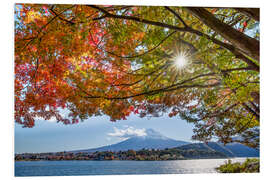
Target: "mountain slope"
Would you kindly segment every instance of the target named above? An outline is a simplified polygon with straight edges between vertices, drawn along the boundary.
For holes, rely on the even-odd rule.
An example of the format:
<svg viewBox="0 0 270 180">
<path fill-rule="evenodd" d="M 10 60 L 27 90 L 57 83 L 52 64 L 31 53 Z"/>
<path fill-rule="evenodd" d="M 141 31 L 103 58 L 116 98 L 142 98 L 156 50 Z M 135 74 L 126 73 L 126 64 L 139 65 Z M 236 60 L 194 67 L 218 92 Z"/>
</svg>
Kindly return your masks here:
<svg viewBox="0 0 270 180">
<path fill-rule="evenodd" d="M 247 146 L 237 143 L 230 143 L 229 145 L 228 143 L 225 147 L 235 154 L 236 157 L 259 157 L 260 155 L 260 154 L 259 150 L 257 150 L 253 148 L 251 148 Z"/>
<path fill-rule="evenodd" d="M 178 147 L 179 149 L 186 150 L 192 149 L 201 150 L 211 150 L 223 153 L 228 157 L 259 157 L 259 151 L 255 149 L 248 147 L 239 143 L 230 143 L 224 146 L 223 144 L 214 142 L 210 142 L 206 144 L 204 143 L 197 143 L 189 144 Z"/>
<path fill-rule="evenodd" d="M 147 129 L 146 132 L 147 136 L 140 136 L 132 137 L 124 141 L 114 144 L 97 148 L 92 149 L 88 149 L 72 151 L 73 152 L 86 152 L 105 151 L 125 151 L 130 149 L 137 150 L 144 149 L 142 148 L 149 149 L 160 149 L 171 148 L 180 146 L 190 143 L 188 142 L 175 140 L 167 137 L 152 129 Z"/>
<path fill-rule="evenodd" d="M 180 141 L 169 138 L 152 129 L 148 129 L 145 131 L 146 135 L 142 136 L 135 136 L 121 142 L 114 144 L 97 148 L 72 151 L 70 151 L 75 153 L 80 152 L 85 152 L 108 151 L 126 151 L 132 149 L 132 150 L 151 149 L 158 149 L 162 150 L 168 148 L 176 148 L 180 150 L 202 152 L 197 155 L 201 157 L 205 152 L 207 157 L 209 153 L 215 156 L 221 156 L 222 154 L 227 157 L 259 157 L 259 151 L 255 149 L 246 146 L 239 143 L 230 143 L 224 146 L 223 144 L 214 142 L 202 143 L 189 143 L 184 141 Z M 218 152 L 220 154 L 214 154 Z"/>
</svg>

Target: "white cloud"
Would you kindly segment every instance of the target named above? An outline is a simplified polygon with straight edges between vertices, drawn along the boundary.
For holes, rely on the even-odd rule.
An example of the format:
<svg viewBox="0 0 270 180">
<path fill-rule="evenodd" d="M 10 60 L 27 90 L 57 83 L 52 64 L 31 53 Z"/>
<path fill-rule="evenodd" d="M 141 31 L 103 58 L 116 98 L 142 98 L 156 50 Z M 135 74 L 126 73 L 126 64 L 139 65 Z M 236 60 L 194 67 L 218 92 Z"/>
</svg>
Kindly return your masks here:
<svg viewBox="0 0 270 180">
<path fill-rule="evenodd" d="M 108 141 L 111 141 L 111 137 L 106 137 L 107 142 Z"/>
<path fill-rule="evenodd" d="M 136 129 L 133 127 L 125 126 L 125 129 L 119 129 L 115 127 L 114 128 L 114 132 L 112 133 L 108 133 L 108 136 L 117 137 L 123 139 L 127 139 L 131 137 L 141 136 L 145 136 L 147 135 L 146 131 L 147 130 L 143 128 L 141 129 Z"/>
<path fill-rule="evenodd" d="M 44 121 L 48 122 L 53 123 L 57 122 L 57 119 L 54 117 L 49 118 L 51 119 L 46 120 L 42 117 L 35 118 L 36 121 Z"/>
<path fill-rule="evenodd" d="M 54 122 L 52 123 L 57 122 L 57 119 L 54 117 L 53 117 L 49 119 L 48 122 Z"/>
</svg>

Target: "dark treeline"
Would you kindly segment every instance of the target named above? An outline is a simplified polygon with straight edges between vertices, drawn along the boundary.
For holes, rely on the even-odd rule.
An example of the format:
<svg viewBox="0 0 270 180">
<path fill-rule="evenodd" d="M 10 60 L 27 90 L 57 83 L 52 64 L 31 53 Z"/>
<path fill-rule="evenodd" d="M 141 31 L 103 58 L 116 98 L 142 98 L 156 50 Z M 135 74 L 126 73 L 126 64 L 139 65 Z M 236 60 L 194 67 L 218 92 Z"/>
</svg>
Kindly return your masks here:
<svg viewBox="0 0 270 180">
<path fill-rule="evenodd" d="M 44 153 L 31 153 L 15 154 L 15 161 L 26 161 L 49 160 L 177 160 L 188 159 L 211 158 L 226 158 L 226 155 L 220 152 L 209 150 L 204 150 L 192 149 L 184 150 L 177 148 L 168 148 L 163 150 L 155 149 L 144 149 L 136 151 L 132 150 L 124 151 L 110 152 L 112 151 L 94 152 L 77 152 L 79 153 L 68 152 Z"/>
</svg>

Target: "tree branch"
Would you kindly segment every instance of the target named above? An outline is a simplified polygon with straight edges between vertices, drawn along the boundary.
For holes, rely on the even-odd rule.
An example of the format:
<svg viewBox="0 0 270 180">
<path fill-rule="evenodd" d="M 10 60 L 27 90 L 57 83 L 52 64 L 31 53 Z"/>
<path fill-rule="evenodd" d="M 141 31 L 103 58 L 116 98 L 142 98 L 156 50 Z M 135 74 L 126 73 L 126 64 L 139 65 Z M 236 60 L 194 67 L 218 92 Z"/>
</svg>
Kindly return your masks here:
<svg viewBox="0 0 270 180">
<path fill-rule="evenodd" d="M 234 8 L 234 9 L 243 14 L 257 21 L 260 21 L 260 9 L 258 8 Z"/>
<path fill-rule="evenodd" d="M 260 119 L 260 115 L 255 112 L 257 111 L 255 111 L 246 104 L 247 103 L 242 103 L 242 104 L 247 111 L 251 113 L 259 120 Z"/>
<path fill-rule="evenodd" d="M 207 73 L 209 74 L 204 74 L 198 75 L 194 77 L 183 81 L 179 83 L 173 84 L 173 85 L 162 88 L 157 89 L 144 92 L 128 96 L 120 97 L 115 97 L 97 96 L 93 96 L 86 92 L 87 91 L 83 91 L 87 96 L 83 97 L 86 98 L 98 98 L 112 100 L 116 100 L 127 99 L 139 96 L 146 95 L 152 95 L 157 94 L 161 92 L 165 92 L 172 91 L 185 88 L 208 88 L 215 87 L 219 85 L 221 85 L 221 83 L 219 82 L 212 84 L 206 84 L 200 85 L 202 84 L 182 85 L 186 83 L 202 77 L 215 75 L 217 73 Z"/>
<path fill-rule="evenodd" d="M 50 9 L 50 10 L 52 13 L 53 14 L 59 18 L 61 20 L 66 22 L 71 25 L 74 25 L 75 23 L 66 19 L 61 17 L 60 14 L 58 14 L 55 10 L 54 12 L 53 5 Z"/>
<path fill-rule="evenodd" d="M 187 7 L 186 9 L 196 16 L 199 19 L 205 24 L 212 29 L 217 32 L 223 37 L 229 41 L 244 52 L 249 56 L 253 58 L 259 62 L 259 56 L 260 58 L 259 51 L 259 41 L 244 34 L 233 28 L 229 25 L 225 23 L 222 22 L 218 19 L 212 14 L 208 11 L 203 8 L 195 7 Z"/>
<path fill-rule="evenodd" d="M 170 37 L 177 32 L 175 31 L 172 32 L 157 44 L 156 46 L 149 50 L 141 54 L 130 56 L 121 56 L 109 51 L 105 51 L 108 53 L 120 58 L 124 58 L 128 59 L 140 57 L 153 51 L 156 49 L 164 42 Z"/>
<path fill-rule="evenodd" d="M 160 70 L 162 70 L 162 69 L 167 67 L 169 65 L 167 63 L 161 66 L 157 69 L 153 71 L 151 71 L 151 72 L 144 75 L 144 77 L 136 81 L 131 83 L 127 83 L 115 84 L 111 85 L 112 87 L 117 86 L 131 86 L 136 84 L 142 81 L 142 79 L 143 81 L 145 76 L 149 76 L 152 75 Z"/>
<path fill-rule="evenodd" d="M 165 88 L 158 89 L 145 92 L 128 96 L 120 97 L 113 97 L 97 96 L 84 96 L 84 98 L 97 99 L 102 98 L 100 99 L 115 100 L 119 100 L 128 99 L 144 95 L 153 95 L 157 94 L 161 92 L 166 92 L 173 91 L 185 88 L 210 88 L 215 87 L 221 84 L 219 83 L 214 83 L 216 84 L 206 85 L 202 85 L 198 84 L 188 85 L 178 86 L 174 88 L 168 89 L 167 87 Z"/>
<path fill-rule="evenodd" d="M 180 16 L 179 14 L 178 14 L 169 7 L 167 6 L 165 6 L 165 10 L 166 9 L 175 15 L 182 23 L 185 27 L 189 27 L 188 26 Z"/>
<path fill-rule="evenodd" d="M 118 15 L 112 14 L 108 12 L 102 8 L 94 5 L 87 5 L 87 6 L 95 9 L 105 14 L 97 19 L 100 19 L 101 17 L 106 18 L 112 18 L 119 19 L 132 20 L 137 22 L 142 23 L 153 25 L 170 29 L 183 32 L 189 32 L 190 30 L 190 28 L 185 28 L 187 27 L 182 28 L 177 26 L 167 24 L 155 21 L 153 21 L 137 17 L 131 16 Z"/>
<path fill-rule="evenodd" d="M 43 30 L 45 28 L 51 23 L 58 17 L 63 13 L 69 9 L 73 8 L 75 5 L 74 5 L 70 7 L 69 7 L 62 11 L 58 14 L 56 15 L 52 18 L 44 25 L 39 29 L 37 35 L 33 37 L 30 41 L 28 41 L 22 49 L 26 48 L 29 44 L 30 44 L 37 38 L 38 38 L 39 35 Z M 53 7 L 54 6 L 50 7 L 53 8 Z"/>
<path fill-rule="evenodd" d="M 254 70 L 259 72 L 259 66 L 245 56 L 231 44 L 225 43 L 210 36 L 201 32 L 196 30 L 189 27 L 180 28 L 180 27 L 167 24 L 159 22 L 148 20 L 136 17 L 131 16 L 115 15 L 108 12 L 102 8 L 94 5 L 87 5 L 87 6 L 95 9 L 103 13 L 104 13 L 104 15 L 100 17 L 107 18 L 112 18 L 121 19 L 130 20 L 142 23 L 153 25 L 170 29 L 181 32 L 189 32 L 197 35 L 200 36 L 206 37 L 209 41 L 210 40 L 214 43 L 232 52 L 237 58 L 241 59 L 246 62 L 249 66 L 253 67 L 253 71 Z M 227 26 L 228 26 L 231 28 L 228 24 Z"/>
<path fill-rule="evenodd" d="M 221 112 L 216 111 L 216 112 L 210 114 L 212 115 L 209 114 L 205 115 L 201 120 L 208 118 L 211 118 L 223 115 L 225 114 L 238 105 L 240 103 L 237 103 L 233 104 L 223 111 Z"/>
</svg>

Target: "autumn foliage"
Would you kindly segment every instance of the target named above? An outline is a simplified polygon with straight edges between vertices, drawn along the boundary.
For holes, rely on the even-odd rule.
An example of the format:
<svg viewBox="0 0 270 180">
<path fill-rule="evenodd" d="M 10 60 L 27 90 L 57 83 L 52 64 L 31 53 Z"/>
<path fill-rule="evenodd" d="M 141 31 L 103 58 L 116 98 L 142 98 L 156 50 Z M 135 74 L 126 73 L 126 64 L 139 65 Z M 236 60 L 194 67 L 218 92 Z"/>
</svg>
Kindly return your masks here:
<svg viewBox="0 0 270 180">
<path fill-rule="evenodd" d="M 27 127 L 33 127 L 37 118 L 48 120 L 54 118 L 65 124 L 74 124 L 93 116 L 108 115 L 112 121 L 127 119 L 132 113 L 141 117 L 150 116 L 160 116 L 167 112 L 169 117 L 178 116 L 196 125 L 194 139 L 206 141 L 216 136 L 223 142 L 232 142 L 234 136 L 242 136 L 241 142 L 253 146 L 258 146 L 258 139 L 250 138 L 258 132 L 259 122 L 259 49 L 259 39 L 258 20 L 251 15 L 235 9 L 217 8 L 209 9 L 205 8 L 122 6 L 68 5 L 28 4 L 15 4 L 15 121 Z M 188 57 L 184 68 L 175 66 L 176 56 L 185 51 Z M 253 49 L 247 47 L 242 43 L 249 43 L 254 44 Z M 219 25 L 212 28 L 213 22 Z M 249 11 L 257 12 L 256 8 Z M 228 35 L 225 29 L 233 35 Z"/>
</svg>

